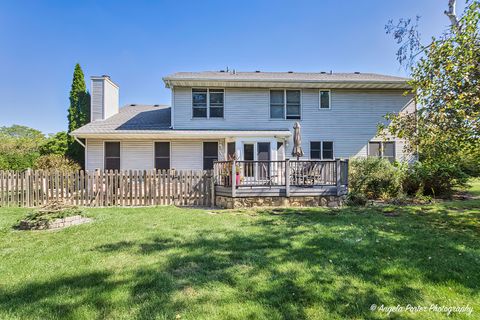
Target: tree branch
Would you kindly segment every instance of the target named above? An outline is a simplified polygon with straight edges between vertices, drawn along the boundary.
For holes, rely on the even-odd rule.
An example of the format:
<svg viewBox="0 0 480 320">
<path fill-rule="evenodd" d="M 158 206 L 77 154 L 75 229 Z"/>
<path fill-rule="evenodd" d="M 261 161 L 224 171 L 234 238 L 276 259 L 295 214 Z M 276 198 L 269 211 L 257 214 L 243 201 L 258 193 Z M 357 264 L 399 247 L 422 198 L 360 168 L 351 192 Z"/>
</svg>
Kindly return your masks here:
<svg viewBox="0 0 480 320">
<path fill-rule="evenodd" d="M 451 24 L 453 28 L 458 29 L 459 24 L 455 10 L 456 2 L 456 0 L 449 0 L 448 3 L 448 10 L 449 11 L 445 10 L 444 13 L 450 20 Z"/>
</svg>

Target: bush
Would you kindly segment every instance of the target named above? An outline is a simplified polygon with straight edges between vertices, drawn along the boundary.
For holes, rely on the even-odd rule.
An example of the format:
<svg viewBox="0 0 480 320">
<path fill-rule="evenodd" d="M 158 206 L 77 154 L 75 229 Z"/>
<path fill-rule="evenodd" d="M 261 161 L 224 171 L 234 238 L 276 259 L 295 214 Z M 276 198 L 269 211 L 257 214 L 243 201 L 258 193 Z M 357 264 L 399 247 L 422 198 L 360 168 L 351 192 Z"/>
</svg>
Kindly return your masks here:
<svg viewBox="0 0 480 320">
<path fill-rule="evenodd" d="M 419 196 L 429 195 L 436 196 L 450 196 L 455 187 L 461 187 L 466 185 L 469 175 L 460 167 L 452 163 L 445 163 L 439 162 L 437 163 L 417 162 L 409 168 L 403 182 L 403 188 L 407 194 Z"/>
<path fill-rule="evenodd" d="M 49 223 L 57 219 L 62 219 L 68 217 L 80 215 L 80 216 L 84 216 L 83 211 L 79 208 L 75 206 L 66 204 L 58 201 L 54 201 L 37 209 L 32 212 L 28 213 L 25 219 L 21 220 L 17 226 L 19 228 L 24 230 L 29 229 L 45 229 L 49 227 Z"/>
<path fill-rule="evenodd" d="M 349 187 L 351 192 L 355 194 L 355 198 L 362 194 L 367 199 L 390 198 L 397 197 L 402 191 L 402 183 L 406 170 L 406 165 L 394 165 L 386 160 L 378 158 L 359 158 L 350 160 L 349 173 Z"/>
<path fill-rule="evenodd" d="M 366 196 L 364 194 L 356 192 L 349 192 L 347 196 L 346 203 L 347 205 L 352 206 L 364 206 L 367 204 L 368 200 Z"/>
<path fill-rule="evenodd" d="M 40 156 L 37 160 L 34 165 L 34 169 L 51 170 L 55 170 L 69 172 L 76 171 L 80 170 L 80 165 L 72 160 L 61 155 L 55 154 L 46 155 Z"/>
</svg>

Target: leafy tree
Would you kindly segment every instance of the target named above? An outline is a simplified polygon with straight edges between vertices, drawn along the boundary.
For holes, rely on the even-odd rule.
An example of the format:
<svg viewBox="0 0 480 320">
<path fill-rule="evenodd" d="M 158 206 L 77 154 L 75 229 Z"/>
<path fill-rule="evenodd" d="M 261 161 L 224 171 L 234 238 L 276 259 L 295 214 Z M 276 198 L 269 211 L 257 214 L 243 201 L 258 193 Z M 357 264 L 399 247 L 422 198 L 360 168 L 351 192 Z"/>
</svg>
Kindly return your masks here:
<svg viewBox="0 0 480 320">
<path fill-rule="evenodd" d="M 7 170 L 24 170 L 28 168 L 32 168 L 40 155 L 40 148 L 43 143 L 45 143 L 45 136 L 40 131 L 24 126 L 14 125 L 10 127 L 0 127 L 0 169 Z"/>
<path fill-rule="evenodd" d="M 62 131 L 55 134 L 49 135 L 49 136 L 44 143 L 40 148 L 40 153 L 43 155 L 54 154 L 63 156 L 67 154 L 68 150 L 68 143 L 69 137 L 66 131 Z"/>
<path fill-rule="evenodd" d="M 70 106 L 68 110 L 68 133 L 69 133 L 86 124 L 90 121 L 90 95 L 86 89 L 83 71 L 77 62 L 74 69 L 73 78 L 70 93 Z M 84 151 L 81 145 L 70 136 L 68 139 L 68 154 L 70 157 L 83 165 L 84 161 Z"/>
<path fill-rule="evenodd" d="M 385 129 L 392 134 L 407 140 L 407 147 L 412 151 L 418 151 L 420 159 L 427 166 L 437 167 L 456 166 L 451 171 L 479 175 L 480 159 L 476 156 L 480 147 L 480 35 L 479 31 L 480 11 L 480 1 L 468 1 L 465 11 L 459 19 L 455 13 L 455 0 L 449 0 L 446 13 L 452 24 L 441 36 L 435 37 L 426 45 L 420 43 L 417 20 L 402 19 L 397 25 L 390 21 L 386 28 L 387 33 L 393 35 L 399 45 L 397 58 L 401 64 L 411 71 L 411 93 L 415 94 L 418 107 L 416 112 L 408 114 L 389 114 L 386 118 L 392 122 L 388 127 L 380 126 L 381 130 Z"/>
</svg>

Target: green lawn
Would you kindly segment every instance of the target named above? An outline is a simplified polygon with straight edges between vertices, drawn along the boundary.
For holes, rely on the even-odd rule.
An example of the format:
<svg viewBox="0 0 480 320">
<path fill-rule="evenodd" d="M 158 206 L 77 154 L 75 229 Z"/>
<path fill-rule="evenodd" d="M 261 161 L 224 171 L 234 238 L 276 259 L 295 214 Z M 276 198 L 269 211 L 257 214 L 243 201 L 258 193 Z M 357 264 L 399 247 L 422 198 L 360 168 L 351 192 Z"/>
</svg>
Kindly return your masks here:
<svg viewBox="0 0 480 320">
<path fill-rule="evenodd" d="M 243 211 L 217 211 L 168 207 L 88 209 L 95 222 L 56 231 L 29 232 L 12 230 L 11 226 L 27 212 L 23 209 L 0 209 L 0 319 L 135 319 L 251 319 L 412 318 L 431 319 L 448 318 L 443 314 L 431 312 L 388 314 L 369 311 L 371 305 L 420 305 L 471 306 L 474 310 L 472 315 L 456 314 L 453 318 L 480 319 L 480 199 L 427 206 L 393 207 L 396 217 L 385 216 L 383 210 L 362 208 Z"/>
<path fill-rule="evenodd" d="M 480 198 L 480 178 L 475 178 L 477 179 L 472 179 L 469 184 L 470 186 L 469 190 L 467 191 L 472 194 L 471 195 L 475 197 Z"/>
</svg>

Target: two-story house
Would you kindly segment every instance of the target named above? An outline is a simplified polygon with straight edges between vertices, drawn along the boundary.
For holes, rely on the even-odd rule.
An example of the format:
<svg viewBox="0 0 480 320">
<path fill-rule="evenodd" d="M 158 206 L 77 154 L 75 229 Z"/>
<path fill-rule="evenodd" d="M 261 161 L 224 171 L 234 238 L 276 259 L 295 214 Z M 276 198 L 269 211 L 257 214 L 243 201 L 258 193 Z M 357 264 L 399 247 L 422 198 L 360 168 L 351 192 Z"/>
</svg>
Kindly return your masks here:
<svg viewBox="0 0 480 320">
<path fill-rule="evenodd" d="M 167 88 L 171 89 L 171 107 L 163 105 L 128 105 L 119 109 L 118 86 L 107 76 L 91 77 L 91 122 L 71 134 L 85 146 L 86 170 L 109 169 L 130 170 L 171 169 L 184 170 L 211 169 L 215 160 L 225 160 L 234 155 L 240 160 L 283 160 L 290 157 L 293 145 L 292 134 L 295 121 L 300 123 L 304 159 L 327 159 L 366 156 L 377 156 L 399 161 L 410 160 L 410 155 L 404 153 L 402 140 L 393 137 L 389 142 L 376 137 L 378 123 L 385 121 L 383 116 L 388 113 L 404 112 L 415 109 L 414 97 L 403 94 L 408 87 L 406 78 L 366 73 L 342 73 L 252 72 L 182 72 L 169 75 L 163 79 Z"/>
</svg>

